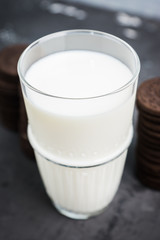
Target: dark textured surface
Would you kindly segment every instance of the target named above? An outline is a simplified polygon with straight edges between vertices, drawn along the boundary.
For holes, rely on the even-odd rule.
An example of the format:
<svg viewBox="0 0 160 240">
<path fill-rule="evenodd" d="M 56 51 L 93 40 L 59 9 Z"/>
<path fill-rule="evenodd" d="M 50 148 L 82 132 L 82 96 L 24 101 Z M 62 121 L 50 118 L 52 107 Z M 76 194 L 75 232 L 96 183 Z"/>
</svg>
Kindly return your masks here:
<svg viewBox="0 0 160 240">
<path fill-rule="evenodd" d="M 71 220 L 60 215 L 53 207 L 45 192 L 35 163 L 23 155 L 20 148 L 18 134 L 8 131 L 1 127 L 0 130 L 0 240 L 37 240 L 41 239 L 48 240 L 60 240 L 64 239 L 73 240 L 89 239 L 102 240 L 135 240 L 139 239 L 144 240 L 160 240 L 160 192 L 152 190 L 143 186 L 137 179 L 135 175 L 135 157 L 136 133 L 130 148 L 122 181 L 118 192 L 113 201 L 103 214 L 85 221 Z M 134 47 L 140 57 L 142 66 L 139 83 L 146 79 L 160 75 L 160 23 L 145 19 L 141 19 L 142 23 L 139 27 L 121 25 L 116 21 L 117 13 L 94 9 L 81 6 L 77 8 L 85 11 L 85 18 L 82 20 L 78 20 L 77 14 L 70 18 L 63 9 L 63 14 L 51 14 L 51 1 L 34 0 L 30 1 L 26 0 L 0 0 L 0 48 L 13 43 L 29 43 L 44 35 L 60 30 L 78 28 L 84 28 L 100 30 L 116 35 L 125 40 Z M 134 123 L 136 126 L 137 111 L 135 111 L 134 118 Z"/>
</svg>

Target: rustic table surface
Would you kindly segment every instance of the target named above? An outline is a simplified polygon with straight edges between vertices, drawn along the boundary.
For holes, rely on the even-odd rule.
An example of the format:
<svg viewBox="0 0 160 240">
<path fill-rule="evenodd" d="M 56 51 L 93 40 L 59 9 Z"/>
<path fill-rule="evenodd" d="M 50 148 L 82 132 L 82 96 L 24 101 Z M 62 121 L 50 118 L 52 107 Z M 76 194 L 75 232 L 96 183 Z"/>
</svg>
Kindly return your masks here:
<svg viewBox="0 0 160 240">
<path fill-rule="evenodd" d="M 138 180 L 135 173 L 136 126 L 137 112 L 135 108 L 134 117 L 135 134 L 131 145 L 129 151 L 123 176 L 120 187 L 113 201 L 103 214 L 85 221 L 73 220 L 67 218 L 59 214 L 52 205 L 44 190 L 37 168 L 36 163 L 25 156 L 21 150 L 19 142 L 19 135 L 8 130 L 0 126 L 0 239 L 3 240 L 64 240 L 79 240 L 84 239 L 107 240 L 123 240 L 127 239 L 132 240 L 160 240 L 160 192 L 148 188 L 142 185 Z M 68 5 L 64 2 L 60 2 L 36 0 L 31 1 L 23 0 L 10 1 L 8 0 L 0 0 L 0 49 L 8 45 L 16 43 L 30 43 L 40 37 L 50 33 L 62 30 L 79 28 L 92 29 L 103 31 L 116 35 L 129 43 L 137 52 L 141 61 L 141 70 L 139 84 L 146 79 L 160 75 L 160 22 L 126 14 L 119 12 L 115 12 L 78 5 Z"/>
</svg>

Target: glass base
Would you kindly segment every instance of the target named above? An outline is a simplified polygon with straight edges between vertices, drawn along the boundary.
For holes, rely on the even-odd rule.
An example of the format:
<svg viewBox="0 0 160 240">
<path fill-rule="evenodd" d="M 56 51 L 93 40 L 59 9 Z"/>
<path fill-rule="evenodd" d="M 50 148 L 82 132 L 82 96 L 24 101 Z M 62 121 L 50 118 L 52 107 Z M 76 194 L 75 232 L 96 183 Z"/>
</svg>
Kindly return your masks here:
<svg viewBox="0 0 160 240">
<path fill-rule="evenodd" d="M 54 203 L 53 204 L 55 208 L 56 208 L 58 212 L 67 217 L 72 219 L 79 220 L 85 220 L 91 217 L 98 215 L 103 212 L 106 208 L 106 207 L 100 210 L 93 213 L 85 213 L 87 214 L 73 212 L 65 209 L 61 207 Z"/>
</svg>

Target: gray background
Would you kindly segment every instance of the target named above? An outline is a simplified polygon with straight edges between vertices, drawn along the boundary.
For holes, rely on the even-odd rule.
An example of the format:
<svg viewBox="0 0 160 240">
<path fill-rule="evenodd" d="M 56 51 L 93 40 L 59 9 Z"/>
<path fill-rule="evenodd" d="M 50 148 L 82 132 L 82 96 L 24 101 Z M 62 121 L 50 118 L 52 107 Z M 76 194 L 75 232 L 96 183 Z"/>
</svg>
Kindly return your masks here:
<svg viewBox="0 0 160 240">
<path fill-rule="evenodd" d="M 97 8 L 102 8 L 119 11 L 125 11 L 129 13 L 135 14 L 140 16 L 144 16 L 148 18 L 151 18 L 160 19 L 160 0 L 151 0 L 153 1 L 145 0 L 68 0 L 68 2 L 72 2 L 75 3 L 77 2 L 92 6 L 99 7 Z"/>
</svg>

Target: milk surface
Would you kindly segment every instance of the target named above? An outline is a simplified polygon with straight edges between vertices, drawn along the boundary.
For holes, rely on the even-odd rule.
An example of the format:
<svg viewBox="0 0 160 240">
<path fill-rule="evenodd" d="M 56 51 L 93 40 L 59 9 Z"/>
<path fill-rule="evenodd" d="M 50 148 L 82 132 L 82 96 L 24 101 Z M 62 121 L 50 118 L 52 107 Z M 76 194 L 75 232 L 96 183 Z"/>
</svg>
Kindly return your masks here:
<svg viewBox="0 0 160 240">
<path fill-rule="evenodd" d="M 53 54 L 41 59 L 33 64 L 26 73 L 25 77 L 27 82 L 35 88 L 44 93 L 38 93 L 28 89 L 24 95 L 25 102 L 29 119 L 30 131 L 29 138 L 35 150 L 38 165 L 48 194 L 56 206 L 71 212 L 92 214 L 92 212 L 99 211 L 105 207 L 112 199 L 116 192 L 121 178 L 127 150 L 129 144 L 131 140 L 132 117 L 135 98 L 135 94 L 132 88 L 126 88 L 122 91 L 116 91 L 131 80 L 132 76 L 131 72 L 123 63 L 116 59 L 105 54 L 89 51 L 76 50 L 72 51 L 67 51 Z M 61 165 L 77 166 L 82 168 L 67 168 Z M 90 168 L 88 166 L 100 164 L 103 165 Z M 114 161 L 110 161 L 113 157 L 117 156 Z M 106 165 L 102 163 L 109 161 Z M 46 156 L 50 161 L 45 160 Z M 60 166 L 52 162 L 57 162 Z M 114 94 L 109 94 L 114 91 Z"/>
<path fill-rule="evenodd" d="M 132 74 L 130 70 L 123 63 L 116 59 L 111 56 L 101 53 L 89 51 L 77 50 L 71 51 L 65 51 L 57 53 L 52 54 L 46 57 L 41 59 L 32 65 L 26 74 L 27 82 L 42 92 L 56 96 L 72 98 L 78 98 L 93 97 L 106 94 L 110 92 L 114 91 L 123 86 L 132 78 Z"/>
</svg>

